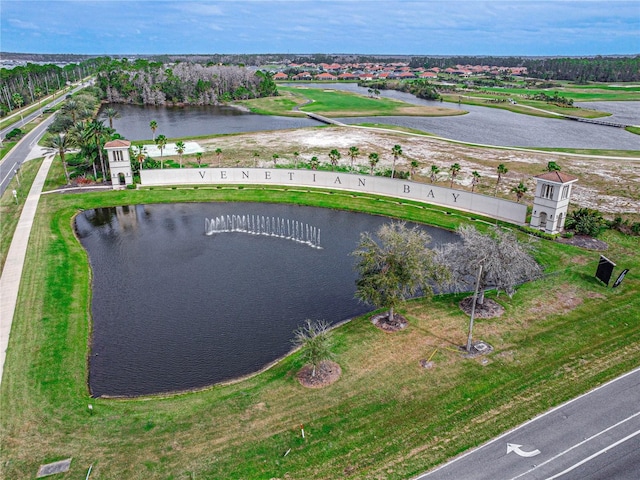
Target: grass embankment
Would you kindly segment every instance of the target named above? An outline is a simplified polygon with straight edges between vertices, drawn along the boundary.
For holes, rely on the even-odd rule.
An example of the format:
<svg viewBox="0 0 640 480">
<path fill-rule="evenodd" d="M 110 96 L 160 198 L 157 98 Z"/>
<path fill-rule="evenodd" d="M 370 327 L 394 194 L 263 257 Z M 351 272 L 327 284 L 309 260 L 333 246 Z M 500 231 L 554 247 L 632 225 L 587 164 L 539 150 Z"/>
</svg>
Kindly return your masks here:
<svg viewBox="0 0 640 480">
<path fill-rule="evenodd" d="M 0 199 L 0 271 L 2 271 L 13 236 L 26 199 L 36 175 L 42 163 L 42 159 L 35 159 L 35 160 L 23 163 L 19 171 L 19 180 L 14 176 L 4 193 Z M 12 192 L 16 189 L 18 200 L 17 204 Z"/>
<path fill-rule="evenodd" d="M 90 272 L 86 254 L 72 232 L 72 218 L 79 210 L 109 205 L 193 201 L 256 201 L 297 203 L 332 208 L 351 208 L 454 228 L 464 218 L 406 205 L 411 202 L 382 201 L 372 196 L 271 188 L 219 188 L 212 187 L 44 196 L 34 226 L 2 384 L 2 476 L 13 479 L 32 478 L 40 464 L 73 456 L 69 478 L 82 480 L 91 464 L 94 476 L 101 479 L 196 478 L 306 479 L 371 478 L 406 479 L 537 414 L 546 409 L 640 364 L 640 317 L 639 240 L 608 231 L 603 238 L 611 244 L 607 256 L 632 271 L 617 290 L 603 288 L 593 277 L 599 254 L 541 240 L 537 254 L 550 276 L 521 288 L 513 300 L 497 298 L 507 308 L 504 317 L 477 321 L 475 335 L 496 347 L 487 364 L 461 358 L 455 348 L 464 342 L 467 318 L 456 306 L 461 296 L 451 295 L 410 302 L 402 310 L 411 323 L 405 331 L 390 335 L 377 330 L 363 316 L 335 330 L 337 360 L 344 371 L 338 383 L 321 390 L 306 390 L 295 381 L 295 372 L 303 365 L 298 355 L 292 355 L 264 373 L 238 383 L 174 397 L 118 400 L 88 398 L 86 360 L 90 330 Z M 418 362 L 434 353 L 435 369 L 423 370 Z M 306 439 L 300 437 L 300 424 L 304 424 Z M 95 405 L 91 416 L 87 403 Z"/>
<path fill-rule="evenodd" d="M 463 114 L 468 112 L 455 109 L 440 107 L 429 107 L 412 105 L 401 101 L 385 98 L 373 98 L 349 92 L 331 90 L 329 84 L 326 89 L 322 89 L 302 87 L 279 87 L 280 97 L 242 101 L 237 103 L 256 113 L 275 115 L 291 115 L 300 116 L 300 112 L 291 111 L 297 105 L 301 112 L 310 112 L 329 117 L 374 116 L 392 116 L 396 115 L 411 116 L 446 116 Z"/>
<path fill-rule="evenodd" d="M 571 99 L 575 102 L 606 101 L 635 101 L 640 100 L 640 87 L 620 87 L 601 85 L 593 85 L 585 86 L 568 84 L 560 88 L 542 89 L 514 88 L 482 87 L 477 90 L 466 90 L 462 92 L 443 95 L 445 101 L 504 109 L 518 113 L 551 118 L 557 118 L 557 114 L 585 118 L 596 118 L 610 116 L 607 112 L 576 107 L 565 107 L 551 103 L 527 98 L 538 93 L 545 93 L 551 97 L 557 92 L 559 96 Z M 509 103 L 508 98 L 514 99 L 517 103 Z"/>
</svg>

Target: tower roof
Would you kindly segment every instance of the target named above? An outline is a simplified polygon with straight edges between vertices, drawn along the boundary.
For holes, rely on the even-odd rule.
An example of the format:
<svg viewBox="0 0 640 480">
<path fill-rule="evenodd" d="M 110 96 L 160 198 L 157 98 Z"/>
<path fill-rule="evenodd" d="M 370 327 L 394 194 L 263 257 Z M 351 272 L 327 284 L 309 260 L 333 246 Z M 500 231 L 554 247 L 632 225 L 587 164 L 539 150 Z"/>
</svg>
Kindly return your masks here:
<svg viewBox="0 0 640 480">
<path fill-rule="evenodd" d="M 108 149 L 109 148 L 129 148 L 131 144 L 131 142 L 126 140 L 118 139 L 105 143 L 104 148 Z"/>
<path fill-rule="evenodd" d="M 578 177 L 573 176 L 567 174 L 560 171 L 554 171 L 550 172 L 546 172 L 542 174 L 538 175 L 534 177 L 542 180 L 550 181 L 556 183 L 570 183 L 578 180 Z"/>
</svg>

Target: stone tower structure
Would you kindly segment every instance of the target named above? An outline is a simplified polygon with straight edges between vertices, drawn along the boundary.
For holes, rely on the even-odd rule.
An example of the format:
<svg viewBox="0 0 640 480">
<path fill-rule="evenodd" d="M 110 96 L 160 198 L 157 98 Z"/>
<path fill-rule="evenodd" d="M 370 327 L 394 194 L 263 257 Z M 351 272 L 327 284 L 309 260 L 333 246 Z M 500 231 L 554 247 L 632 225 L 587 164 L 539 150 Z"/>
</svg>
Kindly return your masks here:
<svg viewBox="0 0 640 480">
<path fill-rule="evenodd" d="M 108 159 L 111 176 L 112 185 L 113 189 L 124 189 L 128 185 L 133 184 L 133 175 L 131 166 L 129 150 L 131 143 L 130 141 L 118 139 L 106 143 L 104 147 L 108 154 Z"/>
<path fill-rule="evenodd" d="M 535 191 L 532 215 L 530 223 L 531 227 L 536 228 L 550 234 L 560 233 L 563 230 L 572 189 L 572 184 L 579 180 L 575 177 L 559 171 L 552 171 L 534 177 L 537 183 Z"/>
</svg>

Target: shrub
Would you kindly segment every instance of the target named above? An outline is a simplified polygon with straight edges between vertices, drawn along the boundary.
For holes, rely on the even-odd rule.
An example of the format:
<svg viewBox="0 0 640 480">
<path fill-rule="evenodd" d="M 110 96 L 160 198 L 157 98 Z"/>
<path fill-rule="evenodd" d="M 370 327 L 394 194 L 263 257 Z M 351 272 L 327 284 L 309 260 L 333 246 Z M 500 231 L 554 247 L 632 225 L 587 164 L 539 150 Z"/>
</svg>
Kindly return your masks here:
<svg viewBox="0 0 640 480">
<path fill-rule="evenodd" d="M 540 230 L 527 226 L 519 226 L 518 228 L 525 233 L 534 236 L 544 239 L 549 240 L 555 240 L 558 236 L 554 234 L 550 234 Z"/>
<path fill-rule="evenodd" d="M 568 214 L 565 223 L 565 227 L 573 231 L 577 234 L 596 237 L 607 224 L 598 210 L 586 208 L 580 208 Z"/>
<path fill-rule="evenodd" d="M 640 222 L 630 223 L 628 219 L 624 219 L 620 216 L 616 216 L 612 221 L 607 221 L 607 226 L 611 229 L 616 230 L 626 235 L 640 235 Z"/>
<path fill-rule="evenodd" d="M 5 140 L 10 140 L 15 138 L 16 139 L 22 136 L 25 133 L 19 128 L 14 128 L 14 129 L 7 133 L 5 137 Z"/>
</svg>

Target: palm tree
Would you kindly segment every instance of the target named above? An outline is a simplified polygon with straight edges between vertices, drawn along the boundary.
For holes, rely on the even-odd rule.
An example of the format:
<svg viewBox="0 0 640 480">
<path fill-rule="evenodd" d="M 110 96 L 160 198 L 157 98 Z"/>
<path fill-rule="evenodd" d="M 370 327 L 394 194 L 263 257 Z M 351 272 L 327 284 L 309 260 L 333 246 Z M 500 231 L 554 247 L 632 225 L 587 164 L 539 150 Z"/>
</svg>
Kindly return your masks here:
<svg viewBox="0 0 640 480">
<path fill-rule="evenodd" d="M 167 142 L 167 139 L 165 135 L 160 134 L 155 140 L 155 142 L 159 149 L 161 153 L 161 170 L 163 167 L 163 151 L 166 146 Z"/>
<path fill-rule="evenodd" d="M 277 160 L 279 159 L 279 155 L 276 153 L 275 152 L 272 156 L 272 159 L 274 163 L 274 168 L 277 164 Z"/>
<path fill-rule="evenodd" d="M 395 169 L 397 160 L 398 160 L 398 157 L 403 155 L 403 152 L 401 146 L 396 144 L 392 147 L 393 163 L 392 169 L 391 178 L 394 178 Z"/>
<path fill-rule="evenodd" d="M 158 126 L 157 122 L 154 120 L 153 119 L 150 123 L 150 129 L 152 130 L 153 138 L 154 143 L 155 141 L 155 131 L 157 130 Z"/>
<path fill-rule="evenodd" d="M 370 171 L 370 175 L 373 175 L 373 171 L 375 166 L 378 164 L 379 160 L 379 154 L 377 153 L 370 153 L 368 159 L 369 157 Z"/>
<path fill-rule="evenodd" d="M 255 152 L 253 153 L 254 163 L 254 168 L 258 167 L 257 166 L 257 161 L 259 156 L 260 156 L 259 152 Z"/>
<path fill-rule="evenodd" d="M 83 108 L 80 102 L 73 99 L 67 99 L 61 110 L 66 114 L 70 114 L 73 122 L 75 124 L 77 120 L 78 113 L 80 113 Z"/>
<path fill-rule="evenodd" d="M 419 168 L 419 163 L 417 160 L 413 159 L 410 163 L 411 168 L 410 172 L 412 178 L 416 173 L 418 166 Z"/>
<path fill-rule="evenodd" d="M 38 104 L 40 108 L 41 106 L 41 97 L 43 96 L 43 92 L 41 88 L 37 86 L 34 89 L 34 93 L 36 98 L 38 99 Z"/>
<path fill-rule="evenodd" d="M 138 161 L 139 165 L 139 172 L 141 171 L 143 167 L 143 163 L 146 158 L 147 154 L 146 150 L 144 146 L 138 146 L 133 148 L 133 155 L 134 159 Z"/>
<path fill-rule="evenodd" d="M 66 179 L 67 185 L 70 185 L 70 178 L 65 157 L 65 155 L 74 145 L 72 138 L 62 133 L 57 134 L 49 137 L 45 140 L 44 144 L 47 149 L 56 153 L 59 155 L 62 163 Z"/>
<path fill-rule="evenodd" d="M 110 131 L 104 124 L 102 121 L 96 120 L 92 120 L 86 124 L 84 134 L 85 136 L 94 140 L 97 148 L 103 177 L 103 182 L 106 182 L 107 173 L 103 155 L 103 146 L 102 141 L 109 135 Z"/>
<path fill-rule="evenodd" d="M 524 185 L 522 181 L 517 185 L 517 186 L 512 188 L 511 191 L 515 193 L 517 198 L 517 202 L 521 202 L 520 201 L 524 195 L 528 190 L 528 188 Z"/>
<path fill-rule="evenodd" d="M 501 180 L 502 176 L 503 175 L 507 173 L 508 171 L 507 166 L 506 168 L 504 164 L 499 164 L 497 168 L 497 171 L 498 175 L 495 189 L 494 196 L 498 196 L 497 195 L 498 186 Z"/>
<path fill-rule="evenodd" d="M 359 149 L 357 146 L 353 146 L 349 148 L 348 155 L 350 156 L 351 160 L 351 169 L 353 169 L 354 163 L 356 159 L 359 155 L 360 154 Z"/>
<path fill-rule="evenodd" d="M 317 157 L 315 156 L 313 156 L 310 161 L 310 165 L 312 169 L 313 170 L 317 170 L 319 165 L 319 161 Z"/>
<path fill-rule="evenodd" d="M 12 100 L 16 105 L 19 111 L 23 104 L 24 104 L 24 100 L 21 94 L 19 93 L 14 93 L 12 96 Z M 20 114 L 22 123 L 24 126 L 24 122 L 23 113 L 21 110 Z"/>
<path fill-rule="evenodd" d="M 340 153 L 337 149 L 332 149 L 328 155 L 332 166 L 332 170 L 334 170 L 337 165 L 340 158 L 341 158 L 341 154 Z"/>
<path fill-rule="evenodd" d="M 430 175 L 431 183 L 434 183 L 440 171 L 440 168 L 436 165 L 432 165 L 431 167 L 431 171 Z"/>
<path fill-rule="evenodd" d="M 196 161 L 199 167 L 201 166 L 202 158 L 202 152 L 196 152 Z"/>
<path fill-rule="evenodd" d="M 109 107 L 105 109 L 103 113 L 106 118 L 108 118 L 109 122 L 109 127 L 113 129 L 113 120 L 119 118 L 120 118 L 120 113 L 115 109 L 111 107 Z"/>
<path fill-rule="evenodd" d="M 472 188 L 471 192 L 473 193 L 476 185 L 479 183 L 479 179 L 481 178 L 481 175 L 475 170 L 471 172 L 473 177 L 472 182 Z"/>
<path fill-rule="evenodd" d="M 299 160 L 300 153 L 298 151 L 294 151 L 293 153 L 294 157 L 294 168 L 297 169 L 297 165 Z"/>
<path fill-rule="evenodd" d="M 553 161 L 549 161 L 546 168 L 546 171 L 551 172 L 556 171 L 560 171 L 561 169 L 561 168 L 557 163 Z"/>
<path fill-rule="evenodd" d="M 78 121 L 67 130 L 67 136 L 69 136 L 72 143 L 79 148 L 81 156 L 87 160 L 91 159 L 91 163 L 93 170 L 93 176 L 97 181 L 97 170 L 94 156 L 93 156 L 95 148 L 93 137 L 87 134 L 87 126 L 84 121 Z"/>
<path fill-rule="evenodd" d="M 450 167 L 451 177 L 451 181 L 450 188 L 452 188 L 453 182 L 455 178 L 460 171 L 461 170 L 461 166 L 457 163 L 455 163 Z"/>
<path fill-rule="evenodd" d="M 221 148 L 217 148 L 215 151 L 216 155 L 218 159 L 219 165 L 219 167 L 221 167 L 222 153 L 222 152 Z"/>
<path fill-rule="evenodd" d="M 179 157 L 180 168 L 182 168 L 182 157 L 185 150 L 185 145 L 183 141 L 179 141 L 177 142 L 176 143 L 176 152 L 178 153 Z"/>
</svg>

